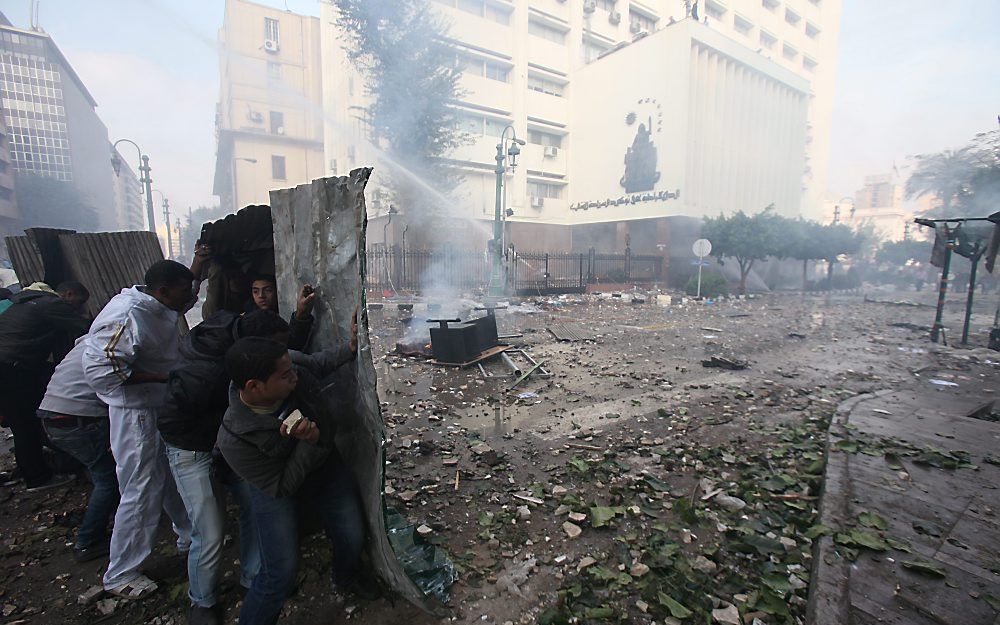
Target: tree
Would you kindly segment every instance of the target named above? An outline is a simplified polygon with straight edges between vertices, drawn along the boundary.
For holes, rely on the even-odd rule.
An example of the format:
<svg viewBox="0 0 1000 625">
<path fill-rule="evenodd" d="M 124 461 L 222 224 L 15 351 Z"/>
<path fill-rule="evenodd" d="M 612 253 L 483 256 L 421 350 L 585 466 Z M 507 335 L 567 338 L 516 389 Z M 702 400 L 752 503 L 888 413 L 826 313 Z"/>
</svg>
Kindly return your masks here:
<svg viewBox="0 0 1000 625">
<path fill-rule="evenodd" d="M 759 213 L 751 217 L 740 210 L 728 217 L 721 215 L 715 218 L 706 217 L 702 229 L 702 237 L 709 239 L 713 245 L 711 255 L 719 259 L 721 264 L 724 258 L 735 258 L 740 270 L 739 290 L 741 294 L 746 294 L 746 279 L 755 261 L 778 255 L 778 217 L 772 213 L 772 204 Z"/>
<path fill-rule="evenodd" d="M 37 227 L 70 229 L 80 231 L 93 231 L 99 226 L 98 210 L 70 183 L 49 177 L 18 172 L 15 184 L 16 201 L 25 228 Z"/>
<path fill-rule="evenodd" d="M 929 214 L 935 217 L 954 217 L 985 216 L 998 210 L 997 203 L 1000 199 L 1000 130 L 977 134 L 969 144 L 957 150 L 945 150 L 938 153 L 924 154 L 913 157 L 916 166 L 906 183 L 906 196 L 911 199 L 932 194 L 941 200 L 942 206 Z"/>
<path fill-rule="evenodd" d="M 399 172 L 393 181 L 393 191 L 398 201 L 412 211 L 427 213 L 437 208 L 419 188 L 418 179 L 445 194 L 457 185 L 459 178 L 442 158 L 464 142 L 464 135 L 457 130 L 455 116 L 448 104 L 462 96 L 458 84 L 461 72 L 454 49 L 445 42 L 447 28 L 426 0 L 332 0 L 339 11 L 337 22 L 347 56 L 364 80 L 366 90 L 371 99 L 367 119 L 372 142 L 384 150 L 407 172 Z"/>
<path fill-rule="evenodd" d="M 834 267 L 840 256 L 854 254 L 860 250 L 864 242 L 864 238 L 845 224 L 830 224 L 822 226 L 818 232 L 819 236 L 814 244 L 817 249 L 816 253 L 828 263 L 828 274 L 827 278 L 828 288 L 832 288 Z"/>
<path fill-rule="evenodd" d="M 901 267 L 906 267 L 911 261 L 918 262 L 928 262 L 931 254 L 932 243 L 928 241 L 908 240 L 901 241 L 888 241 L 882 244 L 876 255 L 877 263 Z"/>
<path fill-rule="evenodd" d="M 824 260 L 820 250 L 815 244 L 817 239 L 822 236 L 823 225 L 817 222 L 799 218 L 795 220 L 785 219 L 781 237 L 785 256 L 803 261 L 802 272 L 802 289 L 806 291 L 808 284 L 808 261 Z"/>
</svg>

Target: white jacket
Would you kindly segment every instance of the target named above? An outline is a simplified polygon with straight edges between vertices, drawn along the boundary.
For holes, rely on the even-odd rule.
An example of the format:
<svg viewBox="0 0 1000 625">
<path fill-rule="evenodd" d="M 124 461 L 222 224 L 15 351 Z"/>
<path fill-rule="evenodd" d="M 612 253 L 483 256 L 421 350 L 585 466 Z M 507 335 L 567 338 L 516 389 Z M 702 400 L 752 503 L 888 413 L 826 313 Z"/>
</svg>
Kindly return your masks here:
<svg viewBox="0 0 1000 625">
<path fill-rule="evenodd" d="M 177 365 L 179 340 L 178 313 L 168 308 L 151 296 L 141 291 L 139 285 L 124 290 L 110 301 L 96 318 L 87 337 L 83 357 L 83 370 L 88 382 L 102 401 L 114 407 L 157 409 L 163 405 L 166 397 L 166 383 L 123 384 L 135 372 L 166 374 Z"/>
</svg>

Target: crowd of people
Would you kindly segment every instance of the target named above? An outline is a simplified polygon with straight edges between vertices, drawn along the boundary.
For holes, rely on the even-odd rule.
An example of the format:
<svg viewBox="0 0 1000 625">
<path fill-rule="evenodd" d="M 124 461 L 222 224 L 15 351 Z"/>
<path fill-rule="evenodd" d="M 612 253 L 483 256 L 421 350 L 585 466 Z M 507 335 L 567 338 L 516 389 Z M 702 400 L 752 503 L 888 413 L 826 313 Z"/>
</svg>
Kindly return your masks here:
<svg viewBox="0 0 1000 625">
<path fill-rule="evenodd" d="M 179 552 L 187 552 L 189 622 L 195 625 L 222 623 L 219 594 L 228 497 L 238 507 L 239 581 L 246 590 L 239 616 L 240 625 L 274 624 L 295 586 L 299 562 L 300 515 L 318 515 L 333 550 L 333 592 L 345 599 L 352 594 L 370 598 L 376 590 L 359 572 L 365 527 L 356 481 L 337 452 L 334 440 L 341 414 L 322 399 L 320 381 L 357 356 L 357 323 L 348 342 L 338 348 L 307 354 L 313 326 L 314 293 L 308 284 L 299 288 L 296 308 L 287 321 L 278 314 L 276 278 L 261 274 L 248 281 L 251 295 L 243 311 L 218 310 L 182 336 L 180 318 L 195 303 L 208 250 L 201 246 L 191 268 L 170 260 L 155 262 L 145 273 L 144 284 L 121 290 L 91 321 L 84 316 L 89 290 L 75 281 L 51 287 L 39 281 L 14 294 L 0 291 L 0 419 L 13 433 L 16 471 L 26 491 L 33 493 L 61 486 L 75 478 L 68 473 L 86 471 L 93 485 L 72 552 L 78 562 L 108 559 L 102 587 L 112 595 L 138 600 L 157 590 L 157 583 L 142 572 L 143 564 L 153 552 L 163 512 L 169 517 Z"/>
</svg>

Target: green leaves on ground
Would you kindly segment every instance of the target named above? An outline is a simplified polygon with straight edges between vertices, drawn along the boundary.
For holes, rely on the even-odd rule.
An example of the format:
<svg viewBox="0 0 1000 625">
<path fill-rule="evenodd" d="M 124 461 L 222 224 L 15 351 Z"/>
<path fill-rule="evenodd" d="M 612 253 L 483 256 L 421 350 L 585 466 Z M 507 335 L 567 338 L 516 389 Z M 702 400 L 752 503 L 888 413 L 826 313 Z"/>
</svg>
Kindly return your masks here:
<svg viewBox="0 0 1000 625">
<path fill-rule="evenodd" d="M 905 568 L 930 577 L 941 578 L 946 577 L 946 571 L 941 565 L 924 560 L 917 560 L 913 561 L 903 561 L 901 565 Z"/>
<path fill-rule="evenodd" d="M 876 514 L 867 512 L 862 512 L 858 518 L 860 524 L 866 527 L 874 528 L 880 530 L 884 530 L 888 529 L 888 524 L 883 518 Z"/>
<path fill-rule="evenodd" d="M 594 506 L 589 509 L 590 516 L 590 520 L 592 527 L 597 528 L 607 526 L 616 515 L 625 515 L 625 508 L 622 506 L 608 507 L 600 506 Z"/>
<path fill-rule="evenodd" d="M 658 600 L 661 605 L 666 608 L 674 618 L 681 619 L 685 619 L 692 616 L 693 612 L 680 603 L 675 600 L 667 594 L 660 592 L 658 595 Z"/>
</svg>

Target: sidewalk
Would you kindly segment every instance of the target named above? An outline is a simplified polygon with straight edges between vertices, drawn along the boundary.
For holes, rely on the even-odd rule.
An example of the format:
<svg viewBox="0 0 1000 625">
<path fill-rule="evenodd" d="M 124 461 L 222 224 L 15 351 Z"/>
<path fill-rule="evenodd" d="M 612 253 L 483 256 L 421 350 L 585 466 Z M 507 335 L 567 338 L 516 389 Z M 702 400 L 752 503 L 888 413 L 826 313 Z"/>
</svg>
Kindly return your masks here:
<svg viewBox="0 0 1000 625">
<path fill-rule="evenodd" d="M 1000 423 L 965 417 L 994 398 L 965 389 L 938 390 L 924 379 L 916 390 L 888 391 L 856 397 L 841 405 L 831 427 L 830 448 L 820 520 L 834 532 L 817 540 L 808 621 L 816 625 L 1000 625 L 1000 468 L 984 459 L 1000 460 Z M 919 451 L 931 446 L 947 454 L 965 450 L 973 467 L 946 468 L 953 458 Z M 852 542 L 851 531 L 863 533 L 868 546 Z M 923 572 L 902 566 L 904 562 L 915 563 Z M 944 467 L 917 462 L 922 459 Z"/>
</svg>

